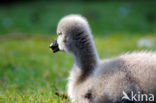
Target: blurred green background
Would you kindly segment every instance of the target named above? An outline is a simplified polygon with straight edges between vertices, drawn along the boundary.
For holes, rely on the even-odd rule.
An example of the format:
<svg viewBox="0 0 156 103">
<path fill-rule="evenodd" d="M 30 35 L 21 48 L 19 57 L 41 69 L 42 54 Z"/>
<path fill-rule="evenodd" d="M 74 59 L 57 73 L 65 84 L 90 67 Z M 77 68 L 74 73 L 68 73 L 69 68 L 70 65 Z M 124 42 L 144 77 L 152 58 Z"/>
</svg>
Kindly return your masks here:
<svg viewBox="0 0 156 103">
<path fill-rule="evenodd" d="M 105 58 L 112 57 L 128 52 L 141 50 L 154 51 L 156 50 L 156 3 L 154 0 L 148 1 L 132 0 L 122 0 L 118 1 L 112 0 L 99 1 L 79 0 L 69 0 L 65 1 L 61 0 L 57 1 L 43 0 L 31 0 L 27 1 L 13 0 L 9 0 L 0 2 L 0 103 L 65 103 L 69 103 L 68 99 L 62 98 L 61 94 L 66 95 L 66 88 L 67 78 L 69 74 L 70 69 L 73 63 L 73 59 L 71 55 L 60 52 L 61 53 L 54 54 L 49 50 L 49 45 L 56 37 L 56 29 L 58 21 L 64 16 L 70 14 L 81 14 L 87 18 L 91 27 L 99 54 L 101 58 Z M 59 92 L 60 96 L 55 93 Z"/>
<path fill-rule="evenodd" d="M 148 1 L 148 2 L 143 1 L 141 2 L 129 2 L 131 1 L 123 2 L 124 1 L 116 2 L 115 1 L 109 2 L 94 2 L 96 1 L 88 2 L 73 2 L 69 1 L 65 2 L 51 2 L 49 1 L 45 2 L 41 1 L 31 2 L 13 2 L 9 4 L 5 5 L 1 5 L 0 10 L 0 33 L 1 35 L 10 33 L 14 32 L 15 33 L 38 34 L 55 34 L 57 23 L 61 17 L 62 17 L 68 14 L 80 14 L 84 16 L 88 19 L 93 31 L 96 35 L 102 35 L 117 32 L 143 33 L 144 34 L 150 32 L 155 32 L 156 30 L 156 4 L 153 0 L 153 2 Z"/>
</svg>

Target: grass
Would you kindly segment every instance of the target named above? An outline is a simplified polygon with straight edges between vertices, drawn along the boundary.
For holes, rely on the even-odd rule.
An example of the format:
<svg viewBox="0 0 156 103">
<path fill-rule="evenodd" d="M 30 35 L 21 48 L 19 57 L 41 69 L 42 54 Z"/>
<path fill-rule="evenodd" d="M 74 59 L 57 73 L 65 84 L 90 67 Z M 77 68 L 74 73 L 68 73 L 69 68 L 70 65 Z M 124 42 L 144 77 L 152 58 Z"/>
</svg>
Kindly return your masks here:
<svg viewBox="0 0 156 103">
<path fill-rule="evenodd" d="M 44 103 L 69 103 L 68 99 L 63 99 L 55 93 L 57 92 L 62 92 L 66 95 L 66 90 L 67 78 L 71 67 L 73 63 L 73 59 L 71 55 L 61 52 L 54 54 L 51 51 L 48 47 L 51 42 L 57 37 L 53 36 L 34 36 L 32 35 L 28 37 L 18 38 L 8 38 L 1 37 L 0 42 L 0 55 L 1 53 L 0 62 L 0 103 Z M 139 50 L 156 50 L 156 35 L 152 34 L 146 35 L 135 34 L 137 35 L 112 34 L 114 35 L 99 36 L 95 36 L 95 40 L 98 51 L 101 58 L 105 58 L 112 57 L 116 56 L 128 51 Z M 153 41 L 153 47 L 138 47 L 138 41 L 143 38 L 150 40 L 148 41 Z"/>
<path fill-rule="evenodd" d="M 1 82 L 0 91 L 0 101 L 22 102 L 43 102 L 53 101 L 54 103 L 58 100 L 53 99 L 56 98 L 54 91 L 56 90 L 53 87 L 54 84 L 58 86 L 56 87 L 61 89 L 65 90 L 66 79 L 65 78 L 68 74 L 69 67 L 71 67 L 71 57 L 65 54 L 62 58 L 62 53 L 58 53 L 57 55 L 52 54 L 52 53 L 49 49 L 49 47 L 50 39 L 45 40 L 41 38 L 29 37 L 31 38 L 5 40 L 1 41 L 0 48 L 0 52 L 1 56 L 0 61 L 0 78 Z M 68 59 L 69 61 L 64 62 L 64 59 Z M 60 63 L 62 65 L 57 65 Z M 52 38 L 51 41 L 53 40 Z M 62 72 L 57 72 L 60 71 Z"/>
</svg>

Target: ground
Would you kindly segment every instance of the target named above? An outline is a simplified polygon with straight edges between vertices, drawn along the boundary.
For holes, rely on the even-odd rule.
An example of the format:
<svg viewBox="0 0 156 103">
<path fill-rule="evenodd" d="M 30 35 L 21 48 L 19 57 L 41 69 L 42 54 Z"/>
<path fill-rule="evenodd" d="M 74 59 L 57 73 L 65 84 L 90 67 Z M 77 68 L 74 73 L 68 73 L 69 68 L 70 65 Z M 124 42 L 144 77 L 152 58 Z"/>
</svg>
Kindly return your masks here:
<svg viewBox="0 0 156 103">
<path fill-rule="evenodd" d="M 0 43 L 0 55 L 1 53 L 0 62 L 0 91 L 0 103 L 8 102 L 9 103 L 23 103 L 27 102 L 32 103 L 44 103 L 42 102 L 51 103 L 69 103 L 68 99 L 62 97 L 57 94 L 60 94 L 66 95 L 66 89 L 67 79 L 68 75 L 73 63 L 73 59 L 71 55 L 61 52 L 55 54 L 51 52 L 49 48 L 49 44 L 57 37 L 53 36 L 43 36 L 35 35 L 37 36 L 32 35 L 26 36 L 14 36 L 7 35 L 1 36 Z M 105 58 L 117 56 L 124 53 L 128 51 L 130 52 L 134 50 L 156 50 L 156 46 L 155 43 L 156 39 L 156 35 L 152 34 L 146 35 L 141 35 L 139 34 L 133 35 L 117 34 L 113 34 L 108 36 L 95 36 L 96 46 L 100 55 L 100 58 Z M 139 46 L 139 41 L 146 39 L 145 45 L 148 41 L 152 45 L 150 46 L 143 45 Z"/>
</svg>

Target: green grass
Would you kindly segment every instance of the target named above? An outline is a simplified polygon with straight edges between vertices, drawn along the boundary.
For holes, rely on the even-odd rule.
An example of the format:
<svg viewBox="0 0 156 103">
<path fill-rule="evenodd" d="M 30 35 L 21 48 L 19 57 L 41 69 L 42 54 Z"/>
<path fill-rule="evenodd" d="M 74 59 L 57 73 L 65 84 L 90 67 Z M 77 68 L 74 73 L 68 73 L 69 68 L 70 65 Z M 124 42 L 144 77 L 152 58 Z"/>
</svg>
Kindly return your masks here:
<svg viewBox="0 0 156 103">
<path fill-rule="evenodd" d="M 32 36 L 20 38 L 9 38 L 9 35 L 7 38 L 1 37 L 0 42 L 0 103 L 57 103 L 69 103 L 69 101 L 60 97 L 55 94 L 55 92 L 64 92 L 66 95 L 66 89 L 67 79 L 68 75 L 73 63 L 73 59 L 71 55 L 61 52 L 53 54 L 49 48 L 49 44 L 57 37 L 51 36 L 45 36 L 47 37 L 41 36 Z M 112 57 L 116 56 L 128 51 L 139 50 L 156 50 L 156 35 L 152 34 L 144 35 L 139 34 L 133 35 L 115 34 L 110 35 L 102 36 L 95 36 L 95 40 L 98 51 L 101 58 L 105 58 Z M 145 38 L 154 42 L 152 47 L 137 47 L 137 43 L 141 38 Z"/>
</svg>

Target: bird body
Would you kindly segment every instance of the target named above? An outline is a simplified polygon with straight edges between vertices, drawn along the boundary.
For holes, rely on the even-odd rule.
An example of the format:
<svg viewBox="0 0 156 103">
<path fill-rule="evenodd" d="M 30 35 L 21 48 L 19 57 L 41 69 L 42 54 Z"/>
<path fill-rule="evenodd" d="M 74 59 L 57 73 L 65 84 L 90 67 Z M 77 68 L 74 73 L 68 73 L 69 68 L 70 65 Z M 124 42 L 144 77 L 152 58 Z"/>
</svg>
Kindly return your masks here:
<svg viewBox="0 0 156 103">
<path fill-rule="evenodd" d="M 156 54 L 154 53 L 148 52 L 136 52 L 134 53 L 125 54 L 115 58 L 101 60 L 93 72 L 86 80 L 79 83 L 79 79 L 81 72 L 79 68 L 75 67 L 74 66 L 70 74 L 68 88 L 68 93 L 70 97 L 71 97 L 73 101 L 78 100 L 82 100 L 82 102 L 80 103 L 89 103 L 91 102 L 86 102 L 88 98 L 85 99 L 84 99 L 86 94 L 88 93 L 92 94 L 92 98 L 91 96 L 89 99 L 95 98 L 93 103 L 106 103 L 109 101 L 113 101 L 108 103 L 113 103 L 120 102 L 123 96 L 123 91 L 127 93 L 128 95 L 132 91 L 136 93 L 140 92 L 143 93 L 156 95 L 156 82 L 153 80 L 156 80 Z"/>
</svg>

